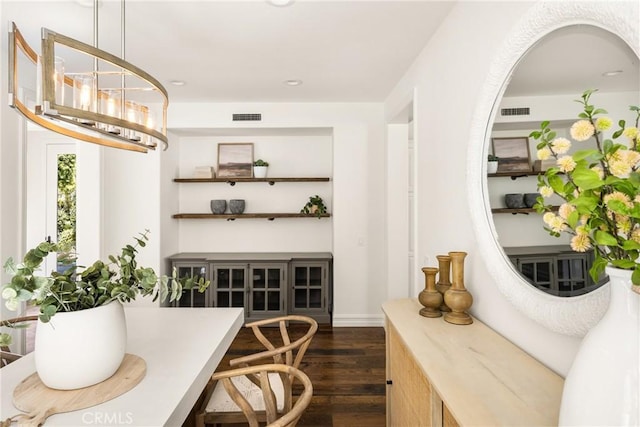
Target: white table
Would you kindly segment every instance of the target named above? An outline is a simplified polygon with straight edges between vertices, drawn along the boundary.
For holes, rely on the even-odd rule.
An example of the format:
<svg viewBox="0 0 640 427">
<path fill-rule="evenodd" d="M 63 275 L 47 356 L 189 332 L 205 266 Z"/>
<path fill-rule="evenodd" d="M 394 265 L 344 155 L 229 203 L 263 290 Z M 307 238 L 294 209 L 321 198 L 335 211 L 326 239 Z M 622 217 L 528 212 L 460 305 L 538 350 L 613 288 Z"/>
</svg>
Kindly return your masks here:
<svg viewBox="0 0 640 427">
<path fill-rule="evenodd" d="M 147 371 L 142 381 L 130 391 L 112 400 L 97 406 L 69 413 L 54 415 L 47 419 L 45 425 L 78 426 L 87 425 L 180 426 L 188 415 L 212 374 L 223 357 L 244 322 L 243 308 L 136 308 L 130 307 L 125 309 L 128 333 L 127 352 L 141 357 L 146 361 Z M 0 370 L 1 407 L 0 419 L 5 419 L 20 412 L 12 404 L 13 391 L 16 385 L 35 371 L 33 354 L 29 354 Z"/>
</svg>

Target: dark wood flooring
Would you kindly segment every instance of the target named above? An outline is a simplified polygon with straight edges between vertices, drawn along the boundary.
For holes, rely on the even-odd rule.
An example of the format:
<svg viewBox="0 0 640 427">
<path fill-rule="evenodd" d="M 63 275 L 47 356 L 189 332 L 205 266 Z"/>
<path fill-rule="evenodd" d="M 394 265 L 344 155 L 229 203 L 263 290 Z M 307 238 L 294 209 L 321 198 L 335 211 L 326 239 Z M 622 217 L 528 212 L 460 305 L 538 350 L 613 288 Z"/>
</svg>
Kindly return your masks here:
<svg viewBox="0 0 640 427">
<path fill-rule="evenodd" d="M 333 328 L 321 325 L 304 357 L 301 368 L 312 380 L 314 391 L 312 402 L 297 426 L 338 427 L 370 427 L 385 426 L 385 354 L 384 329 L 371 327 L 359 328 Z M 242 328 L 220 365 L 219 370 L 228 369 L 230 359 L 262 350 L 263 348 L 249 329 Z M 277 334 L 278 330 L 273 328 L 273 333 Z M 184 425 L 190 425 L 191 418 Z"/>
</svg>

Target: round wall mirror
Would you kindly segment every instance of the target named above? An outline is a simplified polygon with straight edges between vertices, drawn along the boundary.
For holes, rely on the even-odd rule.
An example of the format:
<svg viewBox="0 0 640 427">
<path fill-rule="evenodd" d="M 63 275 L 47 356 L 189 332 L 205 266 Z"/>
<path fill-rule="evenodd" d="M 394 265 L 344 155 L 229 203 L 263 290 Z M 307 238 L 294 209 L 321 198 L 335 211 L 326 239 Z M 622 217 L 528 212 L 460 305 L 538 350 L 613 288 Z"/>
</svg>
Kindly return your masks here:
<svg viewBox="0 0 640 427">
<path fill-rule="evenodd" d="M 500 290 L 520 311 L 552 330 L 569 335 L 581 336 L 600 319 L 608 303 L 608 286 L 588 277 L 589 254 L 577 254 L 568 249 L 568 238 L 555 238 L 543 230 L 541 216 L 528 207 L 537 190 L 537 170 L 546 166 L 535 162 L 535 141 L 528 139 L 529 132 L 538 128 L 541 121 L 551 119 L 553 128 L 561 134 L 575 121 L 580 107 L 574 102 L 584 90 L 597 88 L 608 101 L 624 100 L 618 111 L 638 102 L 637 96 L 629 102 L 629 94 L 638 93 L 638 23 L 629 21 L 630 9 L 639 5 L 619 4 L 585 4 L 578 8 L 570 8 L 560 3 L 534 6 L 516 27 L 494 62 L 474 117 L 468 169 L 468 186 L 472 217 L 480 246 L 488 268 Z M 500 172 L 487 176 L 486 160 L 489 153 L 517 159 L 502 165 Z M 603 72 L 620 70 L 624 73 L 604 78 Z M 616 117 L 612 106 L 600 105 Z M 594 63 L 603 69 L 596 72 Z M 593 59 L 593 52 L 597 52 L 597 59 Z"/>
<path fill-rule="evenodd" d="M 640 91 L 638 59 L 632 49 L 619 37 L 604 29 L 591 25 L 572 25 L 554 30 L 542 38 L 526 52 L 515 68 L 497 108 L 491 130 L 488 151 L 499 158 L 497 173 L 487 173 L 487 186 L 496 239 L 507 257 L 526 281 L 540 290 L 559 297 L 574 297 L 593 291 L 606 282 L 606 277 L 592 278 L 589 273 L 594 257 L 593 251 L 578 254 L 570 249 L 570 235 L 552 236 L 542 228 L 542 216 L 532 208 L 537 198 L 537 178 L 553 161 L 544 162 L 536 160 L 536 140 L 527 136 L 537 129 L 543 120 L 548 120 L 558 136 L 570 139 L 569 128 L 576 120 L 581 108 L 575 101 L 587 89 L 599 89 L 592 97 L 593 102 L 606 109 L 611 117 L 632 120 L 634 115 L 628 110 L 628 105 L 635 105 Z M 569 154 L 579 149 L 596 148 L 594 138 L 579 145 L 574 144 Z M 556 196 L 547 202 L 559 207 L 563 200 Z M 593 52 L 598 52 L 598 59 L 594 61 Z M 607 105 L 598 104 L 599 100 Z"/>
</svg>

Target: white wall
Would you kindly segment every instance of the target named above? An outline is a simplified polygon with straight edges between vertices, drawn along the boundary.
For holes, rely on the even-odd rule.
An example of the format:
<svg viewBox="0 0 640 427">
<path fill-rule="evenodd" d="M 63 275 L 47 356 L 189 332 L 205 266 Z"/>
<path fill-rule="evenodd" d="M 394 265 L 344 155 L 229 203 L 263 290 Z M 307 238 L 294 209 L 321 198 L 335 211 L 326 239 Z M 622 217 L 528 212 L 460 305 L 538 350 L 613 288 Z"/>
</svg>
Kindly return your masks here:
<svg viewBox="0 0 640 427">
<path fill-rule="evenodd" d="M 330 252 L 332 248 L 332 219 L 277 219 L 270 221 L 263 219 L 247 219 L 232 221 L 204 219 L 180 219 L 180 252 Z M 258 130 L 252 130 L 253 135 L 239 136 L 182 137 L 179 142 L 180 154 L 179 177 L 192 177 L 195 166 L 217 166 L 217 148 L 219 143 L 253 143 L 255 159 L 261 158 L 269 162 L 268 177 L 332 177 L 332 136 L 329 129 L 323 135 L 315 135 L 315 130 L 306 136 L 303 130 L 297 130 L 294 135 L 288 135 L 285 128 L 275 135 L 260 135 Z M 182 183 L 177 185 L 179 189 L 179 211 L 173 213 L 211 213 L 209 200 L 218 199 L 226 200 L 245 199 L 245 213 L 298 213 L 310 197 L 317 194 L 324 200 L 328 212 L 333 213 L 332 196 L 333 182 L 316 182 L 276 183 L 272 186 L 265 183 L 238 183 L 234 186 L 224 183 Z"/>
<path fill-rule="evenodd" d="M 466 194 L 466 169 L 470 138 L 469 130 L 473 119 L 475 104 L 496 51 L 501 46 L 513 23 L 519 19 L 532 4 L 524 2 L 462 2 L 457 4 L 410 69 L 387 98 L 386 109 L 390 112 L 396 111 L 408 92 L 414 89 L 417 93 L 415 122 L 418 163 L 418 261 L 426 257 L 435 265 L 435 256 L 455 250 L 468 251 L 465 267 L 465 284 L 474 297 L 474 304 L 471 309 L 472 314 L 559 373 L 566 374 L 580 340 L 551 332 L 519 313 L 498 290 L 484 265 L 470 220 Z"/>
<path fill-rule="evenodd" d="M 21 258 L 23 254 L 23 217 L 22 200 L 23 146 L 20 142 L 24 129 L 24 124 L 16 112 L 9 107 L 6 89 L 8 85 L 8 74 L 4 65 L 3 71 L 0 75 L 0 128 L 0 262 L 4 263 L 7 258 L 12 257 L 16 260 Z M 2 58 L 7 59 L 8 30 L 5 21 L 0 23 L 2 30 L 0 38 L 0 53 Z M 16 316 L 15 312 L 8 311 L 3 302 L 0 306 L 1 319 L 5 319 Z M 10 279 L 3 269 L 0 273 L 1 284 L 7 283 Z M 20 351 L 21 345 L 18 334 L 14 334 L 15 349 Z M 3 2 L 0 2 L 0 16 L 3 11 Z M 2 64 L 7 62 L 3 60 Z"/>
<path fill-rule="evenodd" d="M 211 248 L 244 251 L 253 247 L 255 251 L 331 251 L 334 256 L 334 326 L 383 324 L 380 307 L 386 296 L 385 280 L 381 268 L 384 264 L 383 228 L 384 224 L 384 173 L 384 140 L 383 109 L 381 104 L 361 104 L 266 103 L 262 104 L 174 104 L 170 106 L 168 127 L 179 135 L 188 130 L 206 134 L 209 128 L 212 137 L 180 137 L 179 172 L 187 174 L 195 164 L 193 153 L 203 153 L 203 160 L 215 163 L 214 147 L 223 139 L 227 142 L 255 142 L 257 156 L 262 157 L 276 167 L 268 173 L 276 175 L 279 167 L 283 175 L 295 176 L 298 166 L 281 165 L 282 151 L 272 145 L 278 137 L 266 137 L 275 128 L 297 128 L 302 134 L 300 144 L 312 143 L 319 158 L 314 163 L 314 174 L 332 176 L 330 183 L 300 184 L 277 184 L 262 191 L 269 196 L 274 194 L 282 211 L 301 208 L 310 194 L 322 194 L 323 188 L 331 195 L 329 200 L 332 216 L 329 220 L 301 219 L 266 221 L 246 220 L 230 222 L 215 220 L 172 220 L 178 224 L 180 252 Z M 198 184 L 179 184 L 163 183 L 163 193 L 167 189 L 181 199 L 179 208 L 208 212 L 208 201 L 215 197 L 226 198 L 239 193 L 249 194 L 247 209 L 258 211 L 272 205 L 251 187 L 257 185 L 239 183 L 232 189 L 220 184 L 206 184 L 198 189 Z M 231 122 L 232 113 L 262 113 L 263 121 L 253 126 L 250 137 L 218 138 L 215 128 L 246 128 L 248 124 Z M 267 243 L 239 240 L 235 236 L 246 237 L 246 230 L 253 230 L 257 233 L 281 233 L 280 240 Z M 331 141 L 326 136 L 304 136 L 306 129 L 332 129 Z M 186 206 L 196 193 L 202 192 L 202 202 L 195 206 Z M 282 134 L 281 144 L 291 144 L 296 141 Z M 270 153 L 260 152 L 267 146 L 273 149 L 273 161 Z M 205 239 L 220 239 L 210 244 Z M 162 213 L 168 217 L 176 211 Z M 309 235 L 317 238 L 306 241 Z M 300 186 L 300 195 L 294 186 Z M 265 129 L 261 137 L 259 128 Z M 331 150 L 325 147 L 331 142 Z"/>
<path fill-rule="evenodd" d="M 160 252 L 162 231 L 160 226 L 161 210 L 160 185 L 161 153 L 152 150 L 147 154 L 121 150 L 104 149 L 102 154 L 103 180 L 102 186 L 103 204 L 102 230 L 103 236 L 102 259 L 111 254 L 119 254 L 122 247 L 127 244 L 136 245 L 134 238 L 149 229 L 149 240 L 145 248 L 139 248 L 137 256 L 138 267 L 150 267 L 159 273 L 162 266 Z M 151 298 L 137 298 L 135 305 L 156 305 Z"/>
</svg>

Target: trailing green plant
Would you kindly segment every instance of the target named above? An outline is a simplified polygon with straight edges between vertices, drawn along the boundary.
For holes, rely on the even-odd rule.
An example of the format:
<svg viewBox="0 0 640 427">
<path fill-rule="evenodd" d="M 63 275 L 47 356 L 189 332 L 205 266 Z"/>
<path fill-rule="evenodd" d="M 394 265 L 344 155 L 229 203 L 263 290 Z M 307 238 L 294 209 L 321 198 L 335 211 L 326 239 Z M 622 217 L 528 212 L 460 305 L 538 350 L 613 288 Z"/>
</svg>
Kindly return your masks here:
<svg viewBox="0 0 640 427">
<path fill-rule="evenodd" d="M 593 139 L 596 148 L 587 147 L 568 155 L 572 142 L 566 138 L 556 136 L 549 126 L 549 121 L 542 122 L 539 130 L 532 132 L 529 136 L 540 141 L 537 145 L 537 156 L 539 160 L 556 159 L 556 166 L 547 170 L 538 180 L 538 188 L 541 196 L 535 206 L 539 213 L 543 213 L 544 228 L 552 235 L 558 237 L 563 233 L 572 235 L 570 246 L 574 251 L 583 252 L 593 249 L 596 257 L 589 274 L 597 281 L 607 265 L 632 271 L 633 290 L 640 293 L 640 183 L 640 135 L 638 128 L 640 117 L 640 107 L 634 105 L 629 108 L 635 115 L 635 124 L 627 127 L 624 120 L 618 120 L 618 130 L 611 129 L 615 121 L 606 116 L 607 111 L 590 104 L 590 97 L 596 90 L 586 90 L 577 102 L 583 105 L 583 110 L 570 130 L 571 138 L 579 144 Z M 556 194 L 564 201 L 557 211 L 543 200 Z M 610 138 L 604 137 L 603 132 L 613 131 Z"/>
<path fill-rule="evenodd" d="M 269 166 L 269 163 L 261 159 L 257 159 L 259 160 L 254 161 L 253 166 L 265 166 L 265 167 Z"/>
<path fill-rule="evenodd" d="M 12 276 L 11 281 L 3 286 L 2 294 L 6 307 L 12 311 L 16 311 L 24 301 L 40 307 L 39 319 L 46 324 L 56 313 L 78 311 L 105 305 L 113 301 L 130 302 L 138 296 L 146 297 L 152 295 L 154 300 L 166 301 L 168 296 L 171 302 L 180 299 L 183 290 L 198 288 L 199 292 L 204 292 L 211 282 L 202 278 L 197 279 L 192 277 L 177 278 L 176 268 L 172 272 L 172 276 L 158 276 L 153 269 L 139 266 L 136 259 L 137 250 L 146 246 L 149 230 L 134 237 L 135 243 L 125 245 L 118 256 L 108 255 L 109 263 L 98 260 L 80 272 L 74 257 L 65 256 L 59 262 L 67 268 L 62 272 L 52 271 L 49 276 L 42 276 L 37 273 L 44 259 L 51 253 L 58 252 L 58 244 L 45 241 L 27 252 L 21 263 L 17 264 L 9 257 L 4 266 L 6 273 Z M 21 326 L 20 318 L 1 321 L 0 325 L 11 327 Z M 11 336 L 3 332 L 0 336 L 0 345 L 9 345 Z"/>
<path fill-rule="evenodd" d="M 304 205 L 300 212 L 307 214 L 313 214 L 320 219 L 327 211 L 326 204 L 325 206 L 323 199 L 319 195 L 309 196 L 309 201 Z"/>
<path fill-rule="evenodd" d="M 499 159 L 500 158 L 493 154 L 488 154 L 488 158 L 487 156 L 488 161 L 498 161 Z"/>
</svg>

